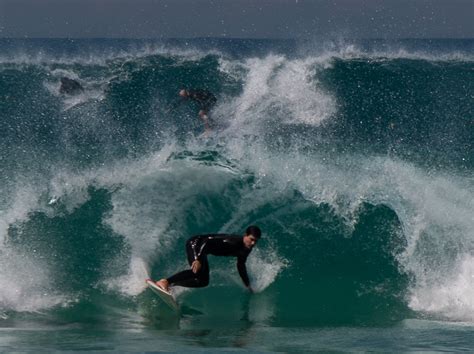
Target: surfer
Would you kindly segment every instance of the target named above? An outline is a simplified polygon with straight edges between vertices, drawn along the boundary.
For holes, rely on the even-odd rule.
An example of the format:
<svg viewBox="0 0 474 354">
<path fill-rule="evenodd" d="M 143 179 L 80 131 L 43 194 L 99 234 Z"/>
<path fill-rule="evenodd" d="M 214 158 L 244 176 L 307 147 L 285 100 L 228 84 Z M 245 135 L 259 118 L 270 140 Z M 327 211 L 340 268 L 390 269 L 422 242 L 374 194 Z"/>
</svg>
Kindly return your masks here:
<svg viewBox="0 0 474 354">
<path fill-rule="evenodd" d="M 243 236 L 238 235 L 220 234 L 197 235 L 190 238 L 186 243 L 186 251 L 189 264 L 191 268 L 180 272 L 166 279 L 162 279 L 156 282 L 157 286 L 168 292 L 170 287 L 177 286 L 188 287 L 192 288 L 205 287 L 209 284 L 209 265 L 207 257 L 209 254 L 217 256 L 230 256 L 237 257 L 237 268 L 240 276 L 244 284 L 249 291 L 253 292 L 249 279 L 245 264 L 248 256 L 261 236 L 261 230 L 256 226 L 251 225 L 247 228 Z"/>
<path fill-rule="evenodd" d="M 180 97 L 185 100 L 191 100 L 197 103 L 200 109 L 198 114 L 201 120 L 203 121 L 206 133 L 211 131 L 212 126 L 212 122 L 209 116 L 209 112 L 212 107 L 216 104 L 217 100 L 214 94 L 206 90 L 196 90 L 182 89 L 178 92 Z"/>
<path fill-rule="evenodd" d="M 65 77 L 61 77 L 60 82 L 61 80 L 61 85 L 59 91 L 62 94 L 75 95 L 83 92 L 84 90 L 80 83 L 76 80 Z"/>
</svg>

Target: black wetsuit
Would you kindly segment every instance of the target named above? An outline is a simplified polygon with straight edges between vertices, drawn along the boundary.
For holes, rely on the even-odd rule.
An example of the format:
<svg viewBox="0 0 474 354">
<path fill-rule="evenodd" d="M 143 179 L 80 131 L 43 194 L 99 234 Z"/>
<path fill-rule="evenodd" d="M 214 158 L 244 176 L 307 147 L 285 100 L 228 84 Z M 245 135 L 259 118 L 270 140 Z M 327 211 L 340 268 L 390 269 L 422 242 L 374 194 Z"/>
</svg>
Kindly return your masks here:
<svg viewBox="0 0 474 354">
<path fill-rule="evenodd" d="M 212 234 L 208 235 L 202 235 L 194 236 L 186 242 L 186 252 L 190 267 L 195 260 L 199 260 L 201 264 L 201 269 L 195 274 L 191 269 L 180 272 L 167 279 L 170 286 L 197 287 L 206 287 L 209 283 L 209 266 L 207 258 L 208 253 L 217 256 L 232 256 L 237 257 L 237 266 L 239 274 L 246 287 L 250 284 L 245 264 L 248 256 L 252 250 L 245 247 L 242 236 L 223 234 Z"/>
<path fill-rule="evenodd" d="M 187 98 L 192 100 L 198 104 L 200 109 L 205 111 L 207 114 L 211 108 L 216 104 L 217 100 L 217 98 L 210 92 L 206 90 L 187 90 L 188 94 Z"/>
</svg>

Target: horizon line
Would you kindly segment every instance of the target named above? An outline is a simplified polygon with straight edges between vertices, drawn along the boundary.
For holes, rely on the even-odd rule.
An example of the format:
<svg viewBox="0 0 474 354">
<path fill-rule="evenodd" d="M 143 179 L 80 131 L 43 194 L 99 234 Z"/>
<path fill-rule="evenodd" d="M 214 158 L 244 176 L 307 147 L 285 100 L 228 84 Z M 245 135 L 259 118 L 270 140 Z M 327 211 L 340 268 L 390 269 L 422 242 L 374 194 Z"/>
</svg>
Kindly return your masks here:
<svg viewBox="0 0 474 354">
<path fill-rule="evenodd" d="M 310 41 L 316 39 L 321 39 L 321 36 L 318 36 L 310 38 L 282 38 L 274 37 L 276 38 L 252 37 L 253 38 L 245 37 L 32 37 L 28 36 L 18 37 L 4 37 L 0 36 L 0 39 L 21 40 L 53 39 L 70 40 L 90 40 L 94 39 L 107 40 L 270 40 L 293 41 Z M 325 38 L 330 41 L 333 40 L 405 40 L 474 40 L 474 37 L 402 37 L 398 38 L 368 37 L 330 37 L 332 38 Z"/>
</svg>

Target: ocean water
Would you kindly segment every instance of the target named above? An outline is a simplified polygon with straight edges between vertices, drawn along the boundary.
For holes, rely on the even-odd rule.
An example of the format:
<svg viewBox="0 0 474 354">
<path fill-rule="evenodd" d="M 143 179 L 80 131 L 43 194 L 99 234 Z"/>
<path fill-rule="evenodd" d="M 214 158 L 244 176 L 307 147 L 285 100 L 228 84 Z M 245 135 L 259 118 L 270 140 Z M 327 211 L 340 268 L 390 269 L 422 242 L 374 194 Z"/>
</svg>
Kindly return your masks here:
<svg viewBox="0 0 474 354">
<path fill-rule="evenodd" d="M 0 39 L 0 351 L 288 351 L 474 351 L 474 40 L 331 41 L 220 40 L 212 39 L 155 41 L 107 40 Z M 183 311 L 177 316 L 169 312 L 145 286 L 144 278 L 168 276 L 186 266 L 185 239 L 195 234 L 224 232 L 242 233 L 250 223 L 260 225 L 264 236 L 247 261 L 255 295 L 245 292 L 232 259 L 210 256 L 211 285 L 204 289 L 174 289 Z M 219 99 L 211 114 L 218 127 L 206 136 L 193 103 L 176 105 L 180 87 L 210 89 Z M 72 97 L 58 93 L 63 75 L 77 80 L 85 91 Z"/>
</svg>

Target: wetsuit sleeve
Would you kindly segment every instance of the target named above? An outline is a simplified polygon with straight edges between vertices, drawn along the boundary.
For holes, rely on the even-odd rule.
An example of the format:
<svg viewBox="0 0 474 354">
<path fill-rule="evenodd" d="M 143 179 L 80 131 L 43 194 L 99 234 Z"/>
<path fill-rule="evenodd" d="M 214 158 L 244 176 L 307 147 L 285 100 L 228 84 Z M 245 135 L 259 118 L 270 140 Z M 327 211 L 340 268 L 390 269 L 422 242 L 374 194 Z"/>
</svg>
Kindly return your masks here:
<svg viewBox="0 0 474 354">
<path fill-rule="evenodd" d="M 237 259 L 237 268 L 240 276 L 242 280 L 246 287 L 249 287 L 250 283 L 246 267 L 246 261 L 247 257 L 241 256 L 240 255 Z"/>
</svg>

